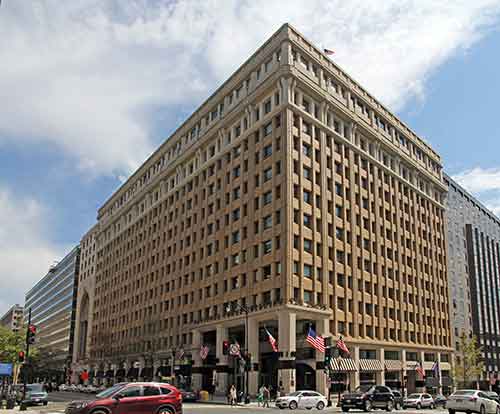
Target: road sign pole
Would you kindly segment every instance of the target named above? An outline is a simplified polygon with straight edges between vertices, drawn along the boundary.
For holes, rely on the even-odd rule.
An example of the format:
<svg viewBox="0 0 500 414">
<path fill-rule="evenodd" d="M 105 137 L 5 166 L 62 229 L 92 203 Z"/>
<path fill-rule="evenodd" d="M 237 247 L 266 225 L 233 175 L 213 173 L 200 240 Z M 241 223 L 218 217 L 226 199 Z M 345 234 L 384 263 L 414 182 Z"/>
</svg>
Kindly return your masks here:
<svg viewBox="0 0 500 414">
<path fill-rule="evenodd" d="M 26 396 L 27 378 L 27 367 L 29 356 L 30 341 L 29 340 L 30 335 L 31 317 L 31 306 L 29 309 L 28 323 L 26 333 L 26 347 L 25 360 L 23 364 L 24 369 L 23 370 L 23 388 L 22 399 L 20 407 L 20 411 L 26 411 L 26 405 L 25 400 Z"/>
</svg>

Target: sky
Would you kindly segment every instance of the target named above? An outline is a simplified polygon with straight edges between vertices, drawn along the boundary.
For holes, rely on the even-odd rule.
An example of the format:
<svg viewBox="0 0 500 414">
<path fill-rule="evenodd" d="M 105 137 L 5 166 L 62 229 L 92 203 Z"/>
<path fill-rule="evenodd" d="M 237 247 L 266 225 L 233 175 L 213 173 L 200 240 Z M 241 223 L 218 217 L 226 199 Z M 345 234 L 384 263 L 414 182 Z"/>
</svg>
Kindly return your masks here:
<svg viewBox="0 0 500 414">
<path fill-rule="evenodd" d="M 500 0 L 389 0 L 370 2 L 359 0 L 289 0 L 285 1 L 263 0 L 226 1 L 206 0 L 167 1 L 155 0 L 29 0 L 2 0 L 0 8 L 0 315 L 15 303 L 23 303 L 26 291 L 47 272 L 50 265 L 64 257 L 95 222 L 97 209 L 120 185 L 169 135 L 283 23 L 289 22 L 319 47 L 335 50 L 334 60 L 435 148 L 441 154 L 447 171 L 496 213 L 500 215 L 500 125 L 498 118 L 500 47 Z"/>
</svg>

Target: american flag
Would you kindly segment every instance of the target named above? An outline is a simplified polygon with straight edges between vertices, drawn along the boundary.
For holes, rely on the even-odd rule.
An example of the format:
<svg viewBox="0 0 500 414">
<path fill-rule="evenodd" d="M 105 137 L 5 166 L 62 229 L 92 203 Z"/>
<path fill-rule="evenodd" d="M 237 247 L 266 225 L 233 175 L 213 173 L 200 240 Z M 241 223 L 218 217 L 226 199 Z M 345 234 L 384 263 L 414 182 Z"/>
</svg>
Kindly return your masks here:
<svg viewBox="0 0 500 414">
<path fill-rule="evenodd" d="M 202 360 L 205 360 L 207 357 L 209 353 L 209 347 L 205 345 L 201 347 L 200 352 L 200 356 Z"/>
<path fill-rule="evenodd" d="M 437 378 L 439 377 L 439 370 L 440 372 L 439 362 L 437 361 L 435 361 L 432 367 L 432 370 L 434 374 L 434 377 Z"/>
<path fill-rule="evenodd" d="M 178 360 L 182 359 L 185 353 L 183 348 L 179 348 L 181 349 L 177 350 L 176 356 Z"/>
<path fill-rule="evenodd" d="M 336 346 L 341 352 L 341 356 L 349 356 L 350 354 L 350 353 L 346 345 L 341 336 L 337 341 Z"/>
<path fill-rule="evenodd" d="M 415 371 L 419 374 L 420 378 L 425 378 L 425 372 L 420 362 L 418 362 L 415 367 Z"/>
<path fill-rule="evenodd" d="M 332 50 L 328 49 L 324 49 L 324 53 L 328 55 L 333 55 L 335 52 Z"/>
<path fill-rule="evenodd" d="M 265 329 L 268 336 L 268 340 L 274 352 L 278 352 L 278 348 L 276 339 L 274 338 L 270 332 L 266 329 Z"/>
<path fill-rule="evenodd" d="M 316 333 L 310 326 L 309 329 L 306 339 L 307 342 L 317 350 L 320 352 L 324 353 L 325 351 L 325 347 L 324 338 L 320 336 L 316 335 Z"/>
</svg>

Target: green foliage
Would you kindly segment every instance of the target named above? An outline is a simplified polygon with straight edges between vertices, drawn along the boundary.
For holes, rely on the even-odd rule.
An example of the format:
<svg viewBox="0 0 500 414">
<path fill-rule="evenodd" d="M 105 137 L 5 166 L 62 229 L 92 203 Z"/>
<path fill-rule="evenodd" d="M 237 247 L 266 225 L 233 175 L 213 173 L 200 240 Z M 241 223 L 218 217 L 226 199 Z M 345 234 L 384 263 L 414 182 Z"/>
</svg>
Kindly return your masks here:
<svg viewBox="0 0 500 414">
<path fill-rule="evenodd" d="M 12 363 L 16 364 L 18 361 L 18 353 L 21 351 L 25 351 L 25 342 L 26 340 L 24 331 L 17 333 L 12 332 L 10 329 L 4 327 L 0 327 L 0 362 L 8 363 Z M 30 346 L 30 351 L 29 360 L 32 362 L 37 359 L 38 355 L 36 348 Z"/>
<path fill-rule="evenodd" d="M 464 385 L 478 380 L 483 372 L 484 364 L 481 360 L 481 349 L 475 336 L 469 337 L 462 333 L 459 343 L 459 347 L 456 352 L 455 359 L 454 378 L 456 382 L 460 382 Z"/>
</svg>

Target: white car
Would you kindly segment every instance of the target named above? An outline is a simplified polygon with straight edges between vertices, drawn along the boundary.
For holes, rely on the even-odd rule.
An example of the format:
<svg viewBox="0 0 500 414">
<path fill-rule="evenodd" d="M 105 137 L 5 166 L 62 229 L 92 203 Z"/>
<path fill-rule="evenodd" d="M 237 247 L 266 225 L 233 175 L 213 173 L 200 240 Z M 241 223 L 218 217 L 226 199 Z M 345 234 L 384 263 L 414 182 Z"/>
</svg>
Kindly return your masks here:
<svg viewBox="0 0 500 414">
<path fill-rule="evenodd" d="M 60 386 L 59 384 L 58 390 L 61 391 L 68 391 L 68 386 L 65 384 L 61 384 Z"/>
<path fill-rule="evenodd" d="M 435 405 L 434 400 L 431 395 L 423 393 L 412 393 L 408 397 L 404 399 L 403 406 L 405 408 L 418 408 L 416 409 L 427 408 L 434 409 Z"/>
<path fill-rule="evenodd" d="M 308 408 L 306 409 L 316 408 L 319 410 L 323 410 L 327 405 L 328 399 L 321 394 L 317 392 L 313 391 L 297 391 L 284 396 L 280 397 L 276 399 L 275 403 L 278 408 L 283 409 L 288 408 L 292 410 L 299 408 Z"/>
<path fill-rule="evenodd" d="M 473 412 L 481 414 L 500 414 L 500 411 L 498 403 L 488 397 L 488 396 L 485 392 L 478 390 L 459 390 L 449 396 L 446 404 L 449 414 L 454 414 L 457 412 L 464 412 L 471 413 Z"/>
</svg>

